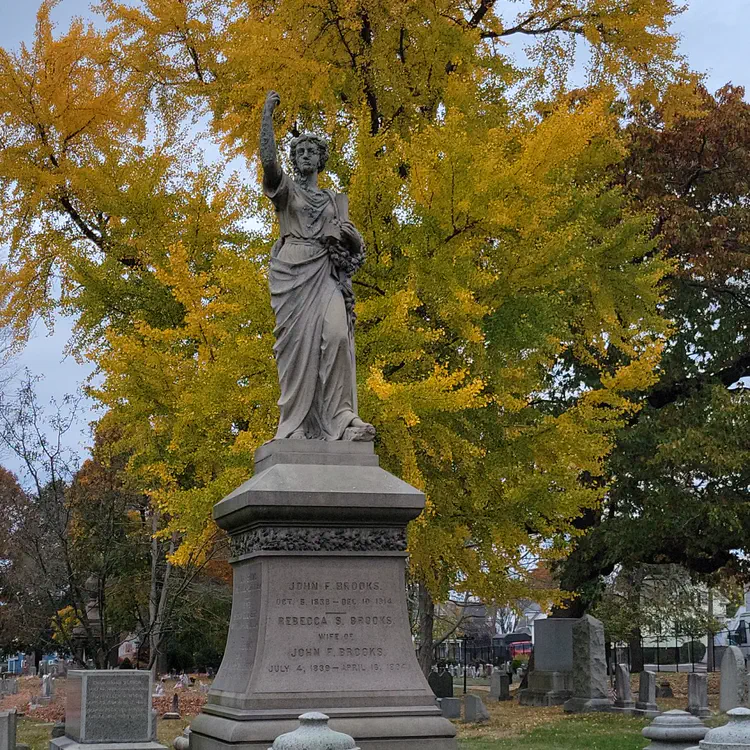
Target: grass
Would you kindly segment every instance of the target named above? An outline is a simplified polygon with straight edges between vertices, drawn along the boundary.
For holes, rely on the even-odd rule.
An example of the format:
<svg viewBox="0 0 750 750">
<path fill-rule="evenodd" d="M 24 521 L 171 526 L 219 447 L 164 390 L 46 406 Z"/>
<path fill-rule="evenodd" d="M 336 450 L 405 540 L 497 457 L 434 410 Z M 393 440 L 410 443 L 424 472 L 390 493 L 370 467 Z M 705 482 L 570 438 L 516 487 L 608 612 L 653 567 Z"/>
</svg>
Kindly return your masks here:
<svg viewBox="0 0 750 750">
<path fill-rule="evenodd" d="M 53 723 L 39 722 L 27 717 L 23 717 L 18 721 L 17 730 L 17 742 L 28 745 L 33 750 L 48 750 Z M 172 741 L 178 736 L 194 717 L 185 717 L 180 720 L 165 721 L 159 720 L 157 726 L 157 740 L 168 748 L 172 748 Z"/>
<path fill-rule="evenodd" d="M 539 726 L 519 736 L 497 740 L 488 738 L 459 740 L 460 750 L 530 750 L 591 750 L 642 750 L 646 741 L 640 732 L 645 724 L 642 720 L 607 714 L 589 714 L 570 718 L 562 718 L 552 723 Z"/>
</svg>

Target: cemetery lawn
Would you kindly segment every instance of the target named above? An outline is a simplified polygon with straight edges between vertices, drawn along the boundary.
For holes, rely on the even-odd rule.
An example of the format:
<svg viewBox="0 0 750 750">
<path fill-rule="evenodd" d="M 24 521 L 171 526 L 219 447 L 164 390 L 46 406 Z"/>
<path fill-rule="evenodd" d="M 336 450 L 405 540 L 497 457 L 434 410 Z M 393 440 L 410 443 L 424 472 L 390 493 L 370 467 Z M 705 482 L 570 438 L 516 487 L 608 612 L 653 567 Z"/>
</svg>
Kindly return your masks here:
<svg viewBox="0 0 750 750">
<path fill-rule="evenodd" d="M 602 750 L 642 750 L 646 741 L 640 732 L 649 722 L 638 719 L 607 714 L 590 714 L 559 719 L 514 736 L 503 739 L 477 738 L 459 739 L 459 750 L 517 750 L 520 746 L 525 750 Z"/>
</svg>

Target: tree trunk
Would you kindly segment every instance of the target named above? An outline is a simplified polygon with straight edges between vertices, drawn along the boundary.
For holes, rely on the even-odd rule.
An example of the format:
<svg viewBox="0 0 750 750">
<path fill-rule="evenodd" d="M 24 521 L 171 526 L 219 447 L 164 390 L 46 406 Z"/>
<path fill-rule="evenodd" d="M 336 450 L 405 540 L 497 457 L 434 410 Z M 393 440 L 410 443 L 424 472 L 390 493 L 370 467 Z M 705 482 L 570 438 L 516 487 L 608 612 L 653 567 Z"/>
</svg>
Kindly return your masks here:
<svg viewBox="0 0 750 750">
<path fill-rule="evenodd" d="M 642 635 L 640 627 L 636 627 L 633 631 L 628 641 L 630 653 L 630 663 L 631 673 L 641 673 L 644 669 L 644 658 L 642 644 Z"/>
<path fill-rule="evenodd" d="M 707 671 L 711 672 L 715 671 L 714 633 L 710 630 L 707 634 Z M 708 588 L 708 614 L 709 618 L 713 618 L 713 592 L 712 588 Z"/>
<path fill-rule="evenodd" d="M 417 656 L 421 668 L 426 678 L 430 674 L 433 664 L 433 645 L 434 611 L 435 607 L 434 602 L 426 586 L 421 581 L 418 585 L 418 630 L 419 644 Z"/>
</svg>

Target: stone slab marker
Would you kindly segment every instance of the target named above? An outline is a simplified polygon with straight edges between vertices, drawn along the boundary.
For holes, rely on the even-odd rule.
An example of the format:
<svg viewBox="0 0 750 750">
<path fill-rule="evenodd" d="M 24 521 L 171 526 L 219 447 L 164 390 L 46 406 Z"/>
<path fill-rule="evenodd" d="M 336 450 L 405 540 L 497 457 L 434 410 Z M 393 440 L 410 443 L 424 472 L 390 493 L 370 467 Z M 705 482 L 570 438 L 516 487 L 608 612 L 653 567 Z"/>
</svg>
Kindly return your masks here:
<svg viewBox="0 0 750 750">
<path fill-rule="evenodd" d="M 495 668 L 492 673 L 490 679 L 490 700 L 505 701 L 510 700 L 510 680 L 508 675 L 505 671 Z"/>
<path fill-rule="evenodd" d="M 700 718 L 705 718 L 710 717 L 713 713 L 709 710 L 707 675 L 700 673 L 688 673 L 688 705 L 687 709 L 689 713 Z"/>
<path fill-rule="evenodd" d="M 224 659 L 200 713 L 191 723 L 190 750 L 267 750 L 278 735 L 293 730 L 301 713 L 314 710 L 328 715 L 333 729 L 354 737 L 361 750 L 456 750 L 455 727 L 441 715 L 435 696 L 416 659 L 410 629 L 405 593 L 406 525 L 422 511 L 426 499 L 421 492 L 381 468 L 372 442 L 278 439 L 259 447 L 255 454 L 255 475 L 214 507 L 214 520 L 229 533 L 233 583 L 232 611 Z"/>
<path fill-rule="evenodd" d="M 14 708 L 13 710 L 0 712 L 0 750 L 15 750 L 16 746 L 16 712 Z"/>
<path fill-rule="evenodd" d="M 151 672 L 140 670 L 69 670 L 67 679 L 65 735 L 51 740 L 49 750 L 94 750 L 98 748 L 110 750 L 165 750 L 164 746 L 153 741 L 153 719 L 151 703 Z"/>
<path fill-rule="evenodd" d="M 490 717 L 489 713 L 483 701 L 477 696 L 468 693 L 464 697 L 464 723 L 478 723 L 488 721 Z"/>
<path fill-rule="evenodd" d="M 747 678 L 744 655 L 738 646 L 728 646 L 721 661 L 720 694 L 720 712 L 725 713 L 734 708 L 745 705 L 747 701 Z"/>
<path fill-rule="evenodd" d="M 573 627 L 576 620 L 568 618 L 548 618 L 536 622 L 534 626 L 534 668 L 528 673 L 528 687 L 519 691 L 519 701 L 520 705 L 541 706 L 561 705 L 572 696 L 573 678 Z"/>
<path fill-rule="evenodd" d="M 609 687 L 607 679 L 604 630 L 603 623 L 590 615 L 586 615 L 575 621 L 572 631 L 573 661 L 573 695 L 564 705 L 564 711 L 571 713 L 611 710 L 612 704 L 609 695 Z"/>
<path fill-rule="evenodd" d="M 439 698 L 438 702 L 443 716 L 448 719 L 460 719 L 461 715 L 461 702 L 460 698 L 452 697 L 448 697 L 444 698 Z"/>
<path fill-rule="evenodd" d="M 616 669 L 615 678 L 616 698 L 614 702 L 614 708 L 622 712 L 632 711 L 635 707 L 635 703 L 632 696 L 631 679 L 630 671 L 627 665 L 622 664 L 618 664 Z"/>
<path fill-rule="evenodd" d="M 636 704 L 636 712 L 640 715 L 650 718 L 654 718 L 660 714 L 656 702 L 656 673 L 649 671 L 644 671 L 640 673 L 639 682 L 639 695 Z"/>
</svg>

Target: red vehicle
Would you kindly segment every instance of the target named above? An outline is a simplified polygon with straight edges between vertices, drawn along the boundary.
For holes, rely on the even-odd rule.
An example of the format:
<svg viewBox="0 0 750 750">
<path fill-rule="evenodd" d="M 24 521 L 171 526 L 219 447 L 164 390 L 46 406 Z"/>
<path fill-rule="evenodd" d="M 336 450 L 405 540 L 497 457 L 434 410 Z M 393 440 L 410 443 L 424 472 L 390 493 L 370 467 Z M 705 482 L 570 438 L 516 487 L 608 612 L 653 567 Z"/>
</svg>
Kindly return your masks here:
<svg viewBox="0 0 750 750">
<path fill-rule="evenodd" d="M 533 647 L 532 642 L 516 642 L 509 644 L 511 659 L 530 657 Z"/>
</svg>

